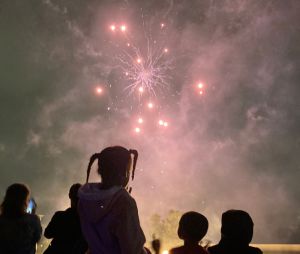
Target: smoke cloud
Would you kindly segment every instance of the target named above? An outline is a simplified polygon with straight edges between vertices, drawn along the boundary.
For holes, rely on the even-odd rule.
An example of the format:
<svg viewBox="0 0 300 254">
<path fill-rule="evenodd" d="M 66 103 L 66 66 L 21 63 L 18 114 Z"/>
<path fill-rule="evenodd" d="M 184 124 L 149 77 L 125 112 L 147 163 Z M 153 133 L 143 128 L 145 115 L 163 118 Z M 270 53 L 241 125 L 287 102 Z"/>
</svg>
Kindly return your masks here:
<svg viewBox="0 0 300 254">
<path fill-rule="evenodd" d="M 277 0 L 255 1 L 241 0 L 139 1 L 58 1 L 54 0 L 26 1 L 7 0 L 0 3 L 0 28 L 2 36 L 0 42 L 0 79 L 1 83 L 0 104 L 0 136 L 1 194 L 12 182 L 27 182 L 31 188 L 46 223 L 55 210 L 67 208 L 68 204 L 67 194 L 70 185 L 75 182 L 84 182 L 89 155 L 108 146 L 117 144 L 138 149 L 140 155 L 135 179 L 133 183 L 133 195 L 138 204 L 140 216 L 149 240 L 152 233 L 149 219 L 155 213 L 164 215 L 171 209 L 183 212 L 193 210 L 201 212 L 209 218 L 210 226 L 207 238 L 215 241 L 219 240 L 220 219 L 222 212 L 228 209 L 244 209 L 250 213 L 255 223 L 255 233 L 254 242 L 291 242 L 299 239 L 300 225 L 298 180 L 300 176 L 299 154 L 300 150 L 299 50 L 300 40 L 299 22 L 300 2 L 296 0 L 283 1 Z M 169 72 L 169 88 L 163 89 L 156 99 L 162 105 L 164 114 L 169 120 L 168 130 L 162 132 L 149 127 L 148 132 L 137 135 L 132 130 L 132 122 L 137 112 L 132 109 L 140 102 L 123 91 L 124 82 L 114 61 L 116 47 L 112 45 L 107 29 L 114 18 L 118 21 L 125 19 L 142 49 L 144 33 L 167 45 L 173 58 L 172 68 Z M 167 34 L 163 39 L 159 37 L 155 26 L 162 22 L 168 26 Z M 96 84 L 106 84 L 108 89 L 101 98 L 94 93 Z M 203 97 L 196 94 L 195 85 L 200 79 L 206 86 Z M 99 181 L 94 169 L 92 181 Z M 141 20 L 146 24 L 142 31 Z"/>
</svg>

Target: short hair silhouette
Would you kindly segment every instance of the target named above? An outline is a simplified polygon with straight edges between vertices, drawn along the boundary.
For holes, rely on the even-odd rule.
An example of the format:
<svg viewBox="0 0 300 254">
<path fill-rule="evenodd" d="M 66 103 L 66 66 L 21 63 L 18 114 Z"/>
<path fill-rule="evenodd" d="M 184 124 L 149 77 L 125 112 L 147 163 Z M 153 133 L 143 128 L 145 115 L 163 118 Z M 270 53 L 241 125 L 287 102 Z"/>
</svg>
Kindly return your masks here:
<svg viewBox="0 0 300 254">
<path fill-rule="evenodd" d="M 53 239 L 44 253 L 44 254 L 63 253 L 75 254 L 85 253 L 87 249 L 87 244 L 83 236 L 80 224 L 80 221 L 77 209 L 79 200 L 78 193 L 81 183 L 76 183 L 70 186 L 69 195 L 71 206 L 63 211 L 58 211 L 54 214 L 46 228 L 45 227 L 44 236 L 49 239 Z"/>
<path fill-rule="evenodd" d="M 30 193 L 29 187 L 27 185 L 20 183 L 14 183 L 7 188 L 5 196 L 3 201 L 1 205 L 1 214 L 6 217 L 9 217 L 14 218 L 26 213 L 26 208 Z"/>
<path fill-rule="evenodd" d="M 78 200 L 78 191 L 79 189 L 82 185 L 80 183 L 76 183 L 74 184 L 70 187 L 69 194 L 69 198 L 72 200 Z"/>
<path fill-rule="evenodd" d="M 247 212 L 240 210 L 228 210 L 222 214 L 222 225 L 221 230 L 222 238 L 234 240 L 239 242 L 243 244 L 248 244 L 251 242 L 253 235 L 253 228 L 254 224 L 251 217 L 250 216 Z"/>
<path fill-rule="evenodd" d="M 254 224 L 250 215 L 246 212 L 242 210 L 228 210 L 222 214 L 221 238 L 218 244 L 209 247 L 207 251 L 211 254 L 239 254 L 243 253 L 254 254 L 262 254 L 262 252 L 259 248 L 253 247 L 249 245 L 252 239 L 253 235 L 253 230 Z"/>
<path fill-rule="evenodd" d="M 179 222 L 178 235 L 180 239 L 186 240 L 195 241 L 199 242 L 206 234 L 208 229 L 208 222 L 207 218 L 203 215 L 199 213 L 192 211 L 191 211 L 182 215 L 182 216 Z"/>
</svg>

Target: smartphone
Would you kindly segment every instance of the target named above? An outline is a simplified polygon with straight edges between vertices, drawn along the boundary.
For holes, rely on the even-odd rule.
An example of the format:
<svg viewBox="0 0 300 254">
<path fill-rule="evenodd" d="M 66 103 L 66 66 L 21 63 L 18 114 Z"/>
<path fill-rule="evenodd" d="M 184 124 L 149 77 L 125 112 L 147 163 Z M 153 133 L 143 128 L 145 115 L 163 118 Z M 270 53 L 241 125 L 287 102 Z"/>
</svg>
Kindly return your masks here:
<svg viewBox="0 0 300 254">
<path fill-rule="evenodd" d="M 26 211 L 27 213 L 32 214 L 36 207 L 36 204 L 33 198 L 30 198 Z"/>
</svg>

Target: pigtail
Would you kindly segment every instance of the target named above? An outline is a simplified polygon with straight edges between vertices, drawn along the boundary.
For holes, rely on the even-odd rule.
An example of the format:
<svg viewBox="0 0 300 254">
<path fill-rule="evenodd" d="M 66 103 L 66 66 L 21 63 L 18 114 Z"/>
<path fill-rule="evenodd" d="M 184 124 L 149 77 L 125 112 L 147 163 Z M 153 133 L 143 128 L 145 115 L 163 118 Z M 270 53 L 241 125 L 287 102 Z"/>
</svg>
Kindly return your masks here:
<svg viewBox="0 0 300 254">
<path fill-rule="evenodd" d="M 132 176 L 132 180 L 134 179 L 136 164 L 137 164 L 138 154 L 137 150 L 130 149 L 129 152 L 131 156 L 132 153 L 134 157 L 133 158 L 133 165 Z"/>
<path fill-rule="evenodd" d="M 137 164 L 138 154 L 137 150 L 131 149 L 129 151 L 130 156 L 133 155 L 133 162 L 132 173 L 131 177 L 133 181 L 134 178 L 136 165 Z M 132 187 L 128 187 L 130 188 L 127 187 L 127 190 L 131 195 L 132 189 Z"/>
<path fill-rule="evenodd" d="M 95 160 L 100 158 L 100 154 L 98 153 L 93 154 L 90 158 L 90 159 L 87 169 L 87 174 L 86 183 L 88 183 L 90 173 L 91 169 L 92 166 Z"/>
</svg>

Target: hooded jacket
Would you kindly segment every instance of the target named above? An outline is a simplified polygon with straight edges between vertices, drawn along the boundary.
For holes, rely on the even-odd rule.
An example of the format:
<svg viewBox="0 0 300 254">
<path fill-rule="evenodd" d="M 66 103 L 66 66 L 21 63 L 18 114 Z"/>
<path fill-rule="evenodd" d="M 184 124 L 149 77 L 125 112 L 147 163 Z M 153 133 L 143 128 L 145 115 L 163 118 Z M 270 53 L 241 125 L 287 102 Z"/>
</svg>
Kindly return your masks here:
<svg viewBox="0 0 300 254">
<path fill-rule="evenodd" d="M 91 254 L 142 254 L 146 253 L 143 247 L 145 242 L 145 237 L 140 225 L 136 203 L 135 201 L 123 187 L 115 186 L 109 189 L 101 189 L 101 184 L 97 183 L 87 183 L 79 189 L 78 195 L 79 197 L 79 203 L 78 207 L 82 230 L 86 240 L 87 240 L 89 248 Z"/>
</svg>

